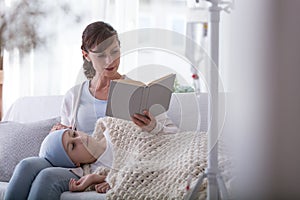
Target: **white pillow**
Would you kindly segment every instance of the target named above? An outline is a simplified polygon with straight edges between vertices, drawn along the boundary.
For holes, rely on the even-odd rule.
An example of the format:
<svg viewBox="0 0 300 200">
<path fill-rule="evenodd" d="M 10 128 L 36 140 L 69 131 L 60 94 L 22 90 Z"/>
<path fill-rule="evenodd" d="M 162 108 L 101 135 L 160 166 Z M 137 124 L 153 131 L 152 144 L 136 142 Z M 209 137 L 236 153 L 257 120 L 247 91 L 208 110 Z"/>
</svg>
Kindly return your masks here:
<svg viewBox="0 0 300 200">
<path fill-rule="evenodd" d="M 36 122 L 28 123 L 22 123 L 10 121 L 0 122 L 0 181 L 8 182 L 13 173 L 14 168 L 19 162 L 21 160 L 27 157 L 38 156 L 39 149 L 41 144 L 43 140 L 49 132 L 54 124 L 60 122 L 60 117 L 55 117 L 57 118 L 53 118 Z"/>
</svg>

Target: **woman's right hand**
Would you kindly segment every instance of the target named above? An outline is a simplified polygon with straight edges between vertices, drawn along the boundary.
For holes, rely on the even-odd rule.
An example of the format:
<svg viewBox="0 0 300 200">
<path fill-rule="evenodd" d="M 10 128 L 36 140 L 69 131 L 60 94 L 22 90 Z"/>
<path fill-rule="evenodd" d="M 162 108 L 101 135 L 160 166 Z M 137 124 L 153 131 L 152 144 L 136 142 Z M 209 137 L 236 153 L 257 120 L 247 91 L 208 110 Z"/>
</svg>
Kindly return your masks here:
<svg viewBox="0 0 300 200">
<path fill-rule="evenodd" d="M 71 129 L 72 127 L 71 126 L 67 126 L 60 123 L 55 124 L 51 129 L 50 132 L 52 132 L 58 130 L 69 128 Z"/>
<path fill-rule="evenodd" d="M 100 193 L 104 193 L 109 192 L 107 191 L 111 189 L 109 184 L 106 182 L 101 182 L 103 183 L 96 184 L 95 187 L 96 192 Z"/>
</svg>

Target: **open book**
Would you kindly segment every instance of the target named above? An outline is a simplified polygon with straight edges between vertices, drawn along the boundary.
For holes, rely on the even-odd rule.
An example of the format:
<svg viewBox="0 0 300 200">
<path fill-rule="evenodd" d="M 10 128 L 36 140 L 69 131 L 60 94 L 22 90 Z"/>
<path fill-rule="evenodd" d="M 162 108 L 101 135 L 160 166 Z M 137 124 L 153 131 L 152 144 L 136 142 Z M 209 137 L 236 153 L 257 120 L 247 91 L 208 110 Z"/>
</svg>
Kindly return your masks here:
<svg viewBox="0 0 300 200">
<path fill-rule="evenodd" d="M 106 111 L 106 115 L 123 119 L 127 120 L 131 120 L 131 116 L 136 113 L 143 114 L 143 110 L 148 109 L 150 113 L 156 116 L 168 110 L 171 96 L 173 91 L 174 83 L 176 74 L 170 74 L 168 75 L 146 84 L 142 82 L 128 79 L 124 79 L 112 80 L 110 84 L 110 88 L 108 97 L 108 101 Z"/>
</svg>

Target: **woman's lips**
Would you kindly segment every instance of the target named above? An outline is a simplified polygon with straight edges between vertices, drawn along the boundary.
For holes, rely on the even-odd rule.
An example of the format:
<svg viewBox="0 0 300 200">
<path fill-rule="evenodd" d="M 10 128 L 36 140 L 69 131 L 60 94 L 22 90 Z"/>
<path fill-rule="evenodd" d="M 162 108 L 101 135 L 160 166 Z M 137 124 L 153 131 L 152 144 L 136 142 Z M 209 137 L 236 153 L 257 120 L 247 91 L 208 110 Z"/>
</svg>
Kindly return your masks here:
<svg viewBox="0 0 300 200">
<path fill-rule="evenodd" d="M 109 68 L 104 68 L 106 69 L 104 70 L 111 71 L 115 68 L 113 67 L 107 67 Z"/>
</svg>

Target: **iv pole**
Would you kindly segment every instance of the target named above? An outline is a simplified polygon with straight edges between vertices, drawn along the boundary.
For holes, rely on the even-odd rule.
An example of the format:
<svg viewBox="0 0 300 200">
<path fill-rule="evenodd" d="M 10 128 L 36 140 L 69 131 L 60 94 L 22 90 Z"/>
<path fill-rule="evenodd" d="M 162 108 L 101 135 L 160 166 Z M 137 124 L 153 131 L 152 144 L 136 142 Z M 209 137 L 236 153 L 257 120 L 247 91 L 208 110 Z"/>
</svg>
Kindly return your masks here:
<svg viewBox="0 0 300 200">
<path fill-rule="evenodd" d="M 211 102 L 209 110 L 210 110 L 210 118 L 212 118 L 210 129 L 208 133 L 208 166 L 205 172 L 197 181 L 196 185 L 193 188 L 187 199 L 192 200 L 197 198 L 199 188 L 205 178 L 207 178 L 208 183 L 207 194 L 207 199 L 210 200 L 225 199 L 229 199 L 228 193 L 223 179 L 219 172 L 218 163 L 218 147 L 219 119 L 218 121 L 219 113 L 219 86 L 218 73 L 219 57 L 219 33 L 220 11 L 224 9 L 227 13 L 232 5 L 231 3 L 218 0 L 206 0 L 212 4 L 209 9 L 210 37 L 211 40 L 210 45 L 210 55 L 212 60 L 210 76 L 210 88 L 212 102 Z M 223 8 L 218 5 L 221 4 L 227 4 L 227 7 Z M 198 3 L 199 3 L 199 0 L 194 0 Z M 218 68 L 214 71 L 214 67 Z"/>
</svg>

